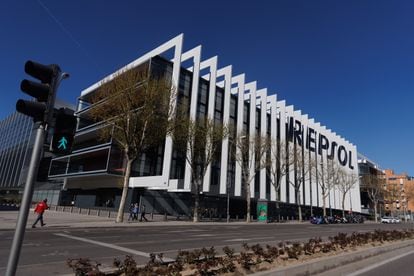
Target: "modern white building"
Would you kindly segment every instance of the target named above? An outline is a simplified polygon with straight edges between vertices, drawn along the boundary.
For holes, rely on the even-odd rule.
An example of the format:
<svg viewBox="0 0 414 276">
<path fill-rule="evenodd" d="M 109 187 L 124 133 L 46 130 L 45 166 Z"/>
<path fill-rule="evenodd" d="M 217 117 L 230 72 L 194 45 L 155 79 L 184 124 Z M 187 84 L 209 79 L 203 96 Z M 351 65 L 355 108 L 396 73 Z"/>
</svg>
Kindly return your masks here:
<svg viewBox="0 0 414 276">
<path fill-rule="evenodd" d="M 253 203 L 260 199 L 274 202 L 278 197 L 286 216 L 294 216 L 296 200 L 295 190 L 288 180 L 297 177 L 305 179 L 300 192 L 300 203 L 308 216 L 311 210 L 319 214 L 322 201 L 316 170 L 327 170 L 328 159 L 334 161 L 350 173 L 358 175 L 357 153 L 356 146 L 302 111 L 287 103 L 269 88 L 261 87 L 260 81 L 252 80 L 245 74 L 234 74 L 232 65 L 219 67 L 218 57 L 204 57 L 201 44 L 187 51 L 183 44 L 185 35 L 180 34 L 103 79 L 82 91 L 79 100 L 77 114 L 79 121 L 72 154 L 53 159 L 49 176 L 53 178 L 63 178 L 67 179 L 65 188 L 78 206 L 101 206 L 110 199 L 116 207 L 120 194 L 119 181 L 124 161 L 121 153 L 109 140 L 105 143 L 97 141 L 96 136 L 97 125 L 88 117 L 88 110 L 93 107 L 88 102 L 93 94 L 102 83 L 111 79 L 118 73 L 131 68 L 146 66 L 152 71 L 163 72 L 171 77 L 173 86 L 177 89 L 177 97 L 186 97 L 190 105 L 188 117 L 195 118 L 200 115 L 206 116 L 225 124 L 233 124 L 238 132 L 259 133 L 277 140 L 295 144 L 303 148 L 303 152 L 319 166 L 312 169 L 307 176 L 300 172 L 293 171 L 282 179 L 281 189 L 277 192 L 269 182 L 265 168 L 257 173 L 250 186 Z M 191 211 L 191 171 L 183 156 L 177 155 L 171 137 L 166 136 L 164 144 L 154 152 L 144 154 L 133 166 L 133 176 L 130 180 L 130 202 L 144 200 L 153 211 L 188 215 Z M 242 214 L 244 206 L 244 194 L 242 182 L 242 169 L 236 162 L 229 160 L 230 137 L 222 141 L 220 158 L 214 160 L 207 172 L 203 183 L 204 207 L 214 209 L 214 215 L 221 215 L 225 210 L 227 194 L 231 197 L 231 214 L 236 215 Z M 357 212 L 361 211 L 359 184 L 358 182 L 345 197 L 345 209 Z M 336 189 L 331 191 L 327 200 L 327 206 L 334 210 L 342 209 L 342 194 Z"/>
</svg>

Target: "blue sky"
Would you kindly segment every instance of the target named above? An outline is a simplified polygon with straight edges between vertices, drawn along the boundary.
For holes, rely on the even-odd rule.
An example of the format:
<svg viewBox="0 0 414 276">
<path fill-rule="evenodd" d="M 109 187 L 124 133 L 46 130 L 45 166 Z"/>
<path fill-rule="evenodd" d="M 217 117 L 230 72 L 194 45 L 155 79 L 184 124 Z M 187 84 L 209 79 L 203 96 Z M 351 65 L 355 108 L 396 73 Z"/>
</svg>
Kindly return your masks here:
<svg viewBox="0 0 414 276">
<path fill-rule="evenodd" d="M 19 90 L 20 80 L 26 77 L 23 68 L 25 61 L 29 59 L 48 64 L 57 63 L 65 71 L 70 73 L 71 77 L 63 82 L 59 91 L 59 97 L 74 104 L 80 91 L 156 46 L 180 33 L 185 33 L 184 50 L 202 44 L 204 58 L 218 55 L 220 66 L 232 64 L 236 73 L 246 72 L 248 81 L 257 80 L 260 88 L 267 87 L 270 92 L 277 93 L 279 99 L 284 99 L 353 143 L 357 145 L 358 151 L 364 154 L 384 168 L 391 168 L 414 175 L 414 129 L 412 125 L 414 96 L 414 1 L 355 0 L 343 1 L 308 1 L 214 1 L 99 1 L 5 0 L 0 3 L 0 54 L 2 65 L 0 69 L 1 98 L 0 105 L 0 120 L 15 110 L 15 101 L 24 95 Z"/>
</svg>

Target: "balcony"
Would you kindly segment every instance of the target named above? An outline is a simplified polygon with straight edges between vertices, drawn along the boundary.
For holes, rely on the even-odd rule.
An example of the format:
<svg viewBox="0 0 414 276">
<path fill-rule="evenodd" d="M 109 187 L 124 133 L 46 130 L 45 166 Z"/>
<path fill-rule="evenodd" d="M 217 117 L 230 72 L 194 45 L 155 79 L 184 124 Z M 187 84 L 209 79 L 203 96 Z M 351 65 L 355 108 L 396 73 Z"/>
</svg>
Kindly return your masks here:
<svg viewBox="0 0 414 276">
<path fill-rule="evenodd" d="M 123 156 L 121 151 L 115 147 L 110 145 L 92 149 L 53 159 L 51 162 L 49 173 L 49 178 L 62 178 L 85 175 L 107 174 L 122 175 L 124 166 L 123 165 Z"/>
</svg>

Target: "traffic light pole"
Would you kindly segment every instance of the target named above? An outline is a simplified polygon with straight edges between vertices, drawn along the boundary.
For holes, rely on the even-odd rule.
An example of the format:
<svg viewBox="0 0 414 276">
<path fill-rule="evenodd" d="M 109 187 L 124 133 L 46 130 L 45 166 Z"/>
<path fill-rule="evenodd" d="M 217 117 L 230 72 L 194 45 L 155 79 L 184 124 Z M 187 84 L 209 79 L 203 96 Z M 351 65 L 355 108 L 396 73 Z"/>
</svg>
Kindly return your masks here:
<svg viewBox="0 0 414 276">
<path fill-rule="evenodd" d="M 33 194 L 34 186 L 34 182 L 36 178 L 37 173 L 44 141 L 45 133 L 45 128 L 43 124 L 39 124 L 36 133 L 35 141 L 33 149 L 27 177 L 18 217 L 16 227 L 9 258 L 6 271 L 6 276 L 14 276 L 16 273 L 17 266 L 20 254 L 22 243 L 24 238 L 25 230 L 27 224 L 27 220 Z"/>
</svg>

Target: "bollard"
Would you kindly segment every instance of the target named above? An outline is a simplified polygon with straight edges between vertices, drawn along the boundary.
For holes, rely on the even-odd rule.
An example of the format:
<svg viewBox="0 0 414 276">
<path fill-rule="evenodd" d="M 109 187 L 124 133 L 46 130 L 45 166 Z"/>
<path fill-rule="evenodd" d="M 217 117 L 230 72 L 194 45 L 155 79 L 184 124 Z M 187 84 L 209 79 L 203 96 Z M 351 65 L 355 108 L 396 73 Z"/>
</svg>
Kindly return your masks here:
<svg viewBox="0 0 414 276">
<path fill-rule="evenodd" d="M 70 213 L 73 213 L 73 206 L 71 206 L 70 211 Z"/>
<path fill-rule="evenodd" d="M 55 211 L 59 210 L 58 209 L 58 206 L 56 204 L 55 206 Z"/>
<path fill-rule="evenodd" d="M 153 212 L 151 212 L 151 220 L 153 220 L 153 216 L 154 216 Z"/>
<path fill-rule="evenodd" d="M 81 210 L 82 210 L 80 206 L 78 212 L 80 214 L 81 214 Z"/>
<path fill-rule="evenodd" d="M 109 219 L 111 215 L 111 211 L 108 211 L 108 217 Z"/>
<path fill-rule="evenodd" d="M 237 214 L 236 216 L 236 221 L 240 220 L 239 219 L 239 216 Z"/>
<path fill-rule="evenodd" d="M 62 212 L 65 212 L 65 206 L 63 206 Z"/>
<path fill-rule="evenodd" d="M 88 208 L 87 215 L 90 215 L 90 208 Z"/>
<path fill-rule="evenodd" d="M 164 219 L 162 220 L 167 221 L 167 213 L 164 213 Z"/>
<path fill-rule="evenodd" d="M 98 209 L 97 214 L 98 218 L 100 215 L 100 209 Z"/>
</svg>

